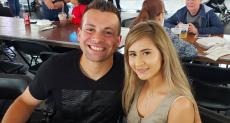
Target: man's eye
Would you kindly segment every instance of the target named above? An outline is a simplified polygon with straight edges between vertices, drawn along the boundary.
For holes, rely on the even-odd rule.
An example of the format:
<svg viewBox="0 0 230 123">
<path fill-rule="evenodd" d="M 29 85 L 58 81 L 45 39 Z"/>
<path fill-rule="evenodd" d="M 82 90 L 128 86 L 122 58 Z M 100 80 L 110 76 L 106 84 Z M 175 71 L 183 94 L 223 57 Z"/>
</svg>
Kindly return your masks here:
<svg viewBox="0 0 230 123">
<path fill-rule="evenodd" d="M 84 29 L 88 32 L 93 32 L 95 30 L 92 28 L 91 28 Z"/>
<path fill-rule="evenodd" d="M 111 31 L 107 31 L 104 33 L 108 36 L 112 35 L 113 33 Z"/>
</svg>

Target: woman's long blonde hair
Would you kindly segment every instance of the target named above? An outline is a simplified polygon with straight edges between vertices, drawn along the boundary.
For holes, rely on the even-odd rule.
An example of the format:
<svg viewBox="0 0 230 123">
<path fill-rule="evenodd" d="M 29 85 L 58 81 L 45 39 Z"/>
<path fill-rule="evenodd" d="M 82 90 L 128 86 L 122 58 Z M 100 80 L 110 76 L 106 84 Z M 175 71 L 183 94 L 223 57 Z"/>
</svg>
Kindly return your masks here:
<svg viewBox="0 0 230 123">
<path fill-rule="evenodd" d="M 161 69 L 162 69 L 163 76 L 171 89 L 179 94 L 187 97 L 192 101 L 195 107 L 196 111 L 198 110 L 196 103 L 193 96 L 191 92 L 190 86 L 186 76 L 182 68 L 175 48 L 164 30 L 161 25 L 160 26 L 157 22 L 151 21 L 143 21 L 134 26 L 129 32 L 126 38 L 125 47 L 125 55 L 124 53 L 125 59 L 125 83 L 124 87 L 123 92 L 122 102 L 125 113 L 127 115 L 131 106 L 134 96 L 135 93 L 140 84 L 140 81 L 135 73 L 131 68 L 128 62 L 129 61 L 128 50 L 133 43 L 143 38 L 144 37 L 149 37 L 154 43 L 160 52 L 162 57 L 162 65 Z"/>
</svg>

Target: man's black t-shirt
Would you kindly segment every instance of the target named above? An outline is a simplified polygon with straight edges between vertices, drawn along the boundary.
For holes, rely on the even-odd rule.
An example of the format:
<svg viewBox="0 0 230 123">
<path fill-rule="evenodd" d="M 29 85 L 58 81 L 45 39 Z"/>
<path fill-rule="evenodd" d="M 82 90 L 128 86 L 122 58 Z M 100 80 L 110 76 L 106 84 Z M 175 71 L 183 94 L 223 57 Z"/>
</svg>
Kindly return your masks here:
<svg viewBox="0 0 230 123">
<path fill-rule="evenodd" d="M 91 79 L 87 77 L 81 72 L 80 67 L 80 57 L 83 52 L 76 50 L 70 52 L 58 55 L 51 58 L 41 66 L 33 82 L 29 86 L 29 90 L 33 97 L 40 100 L 50 99 L 54 102 L 56 113 L 53 119 L 53 123 L 61 122 L 66 123 L 115 123 L 122 111 L 121 104 L 121 95 L 123 84 L 124 77 L 124 73 L 123 56 L 119 53 L 114 53 L 114 60 L 112 68 L 102 77 L 96 81 Z"/>
</svg>

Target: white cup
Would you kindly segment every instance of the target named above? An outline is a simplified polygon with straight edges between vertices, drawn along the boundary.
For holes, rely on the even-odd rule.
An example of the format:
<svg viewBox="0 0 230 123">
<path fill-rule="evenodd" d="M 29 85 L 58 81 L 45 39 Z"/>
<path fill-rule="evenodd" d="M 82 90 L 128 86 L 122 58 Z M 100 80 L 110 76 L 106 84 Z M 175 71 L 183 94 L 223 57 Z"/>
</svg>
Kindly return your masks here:
<svg viewBox="0 0 230 123">
<path fill-rule="evenodd" d="M 171 30 L 174 34 L 178 34 L 178 36 L 181 32 L 181 28 L 171 28 Z"/>
<path fill-rule="evenodd" d="M 65 21 L 67 17 L 67 16 L 64 12 L 60 12 L 58 15 L 59 21 Z"/>
</svg>

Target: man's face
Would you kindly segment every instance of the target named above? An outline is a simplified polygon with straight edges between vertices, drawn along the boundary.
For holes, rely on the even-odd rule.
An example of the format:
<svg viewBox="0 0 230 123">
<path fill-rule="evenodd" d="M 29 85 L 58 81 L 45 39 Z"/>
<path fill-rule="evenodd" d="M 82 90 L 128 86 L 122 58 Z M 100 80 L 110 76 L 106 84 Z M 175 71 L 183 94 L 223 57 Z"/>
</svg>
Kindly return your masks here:
<svg viewBox="0 0 230 123">
<path fill-rule="evenodd" d="M 190 13 L 193 14 L 193 13 L 195 14 L 199 11 L 200 3 L 201 5 L 201 0 L 186 0 L 186 6 Z"/>
<path fill-rule="evenodd" d="M 117 17 L 114 13 L 108 12 L 103 12 L 98 10 L 92 9 L 86 12 L 83 17 L 82 21 L 82 25 L 81 29 L 79 29 L 78 33 L 78 37 L 80 44 L 80 46 L 83 52 L 83 58 L 85 58 L 93 62 L 103 62 L 112 58 L 113 54 L 116 50 L 119 45 L 120 41 L 120 37 L 119 30 L 119 21 Z"/>
</svg>

